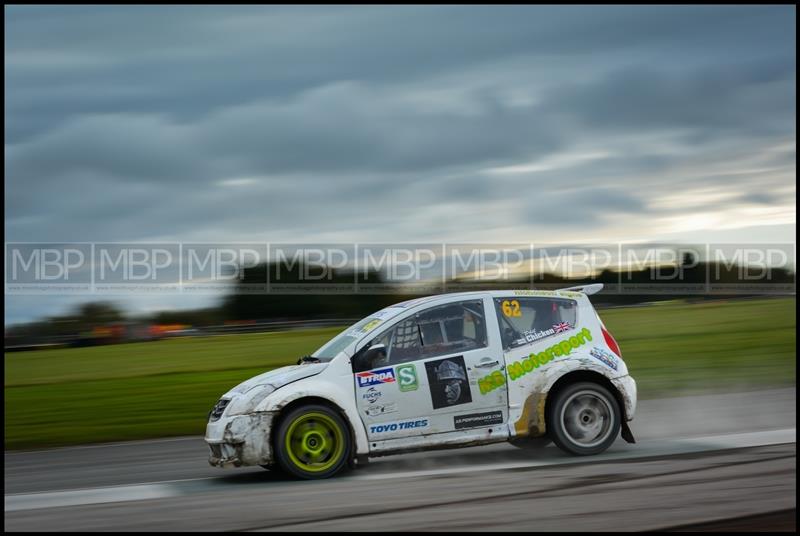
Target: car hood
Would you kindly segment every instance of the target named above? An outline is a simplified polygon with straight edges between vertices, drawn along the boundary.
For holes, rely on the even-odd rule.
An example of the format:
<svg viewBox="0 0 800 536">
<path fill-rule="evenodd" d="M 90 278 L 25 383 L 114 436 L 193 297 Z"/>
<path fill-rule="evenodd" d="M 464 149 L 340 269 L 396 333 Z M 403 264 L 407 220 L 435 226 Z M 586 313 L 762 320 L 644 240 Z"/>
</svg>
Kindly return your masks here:
<svg viewBox="0 0 800 536">
<path fill-rule="evenodd" d="M 233 396 L 244 393 L 257 386 L 262 385 L 270 385 L 276 389 L 295 381 L 319 374 L 328 367 L 328 363 L 311 363 L 309 364 L 295 365 L 282 367 L 256 376 L 241 383 L 226 393 L 225 397 Z"/>
</svg>

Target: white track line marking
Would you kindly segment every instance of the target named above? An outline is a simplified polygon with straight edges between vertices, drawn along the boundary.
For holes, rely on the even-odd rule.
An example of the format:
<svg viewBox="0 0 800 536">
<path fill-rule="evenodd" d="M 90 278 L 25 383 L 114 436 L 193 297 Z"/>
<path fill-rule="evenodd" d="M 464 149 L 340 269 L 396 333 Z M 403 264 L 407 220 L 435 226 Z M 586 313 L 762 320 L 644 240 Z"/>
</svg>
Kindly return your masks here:
<svg viewBox="0 0 800 536">
<path fill-rule="evenodd" d="M 598 463 L 656 456 L 665 456 L 707 451 L 722 450 L 790 443 L 796 443 L 796 428 L 774 430 L 666 440 L 648 440 L 628 448 L 590 457 L 560 458 L 519 462 L 473 465 L 426 470 L 367 474 L 345 477 L 341 480 L 378 480 L 435 476 L 470 472 L 566 465 L 581 463 Z M 13 511 L 142 500 L 181 496 L 188 492 L 179 487 L 180 482 L 214 481 L 217 477 L 174 480 L 118 486 L 5 495 L 5 512 Z"/>
<path fill-rule="evenodd" d="M 35 450 L 24 450 L 5 452 L 5 456 L 13 456 L 43 453 L 57 453 L 63 451 L 92 449 L 116 447 L 135 446 L 143 444 L 153 444 L 174 442 L 187 441 L 196 441 L 198 444 L 203 443 L 203 436 L 178 436 L 166 438 L 136 440 L 94 444 L 88 445 L 77 445 Z"/>
<path fill-rule="evenodd" d="M 157 484 L 138 485 L 55 492 L 46 492 L 27 494 L 5 495 L 5 512 L 12 511 L 69 506 L 117 502 L 122 502 L 169 497 L 177 495 L 176 491 L 169 485 L 155 483 Z"/>
</svg>

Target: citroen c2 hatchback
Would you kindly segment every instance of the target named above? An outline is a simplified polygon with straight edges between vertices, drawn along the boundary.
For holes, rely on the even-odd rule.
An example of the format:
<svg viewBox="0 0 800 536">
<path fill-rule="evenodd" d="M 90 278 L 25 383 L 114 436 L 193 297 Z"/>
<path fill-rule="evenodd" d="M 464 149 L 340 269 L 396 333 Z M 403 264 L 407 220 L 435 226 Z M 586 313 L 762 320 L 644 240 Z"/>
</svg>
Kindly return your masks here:
<svg viewBox="0 0 800 536">
<path fill-rule="evenodd" d="M 365 463 L 368 458 L 420 450 L 461 447 L 507 441 L 523 447 L 552 441 L 565 452 L 578 456 L 602 453 L 621 435 L 629 443 L 635 442 L 627 423 L 633 418 L 636 405 L 636 384 L 623 361 L 620 349 L 587 297 L 603 288 L 599 284 L 554 291 L 525 290 L 453 293 L 415 299 L 384 308 L 349 327 L 295 366 L 286 366 L 249 379 L 225 393 L 210 412 L 205 439 L 211 450 L 209 461 L 213 466 L 276 466 L 296 476 L 309 479 L 330 477 L 348 465 Z"/>
</svg>

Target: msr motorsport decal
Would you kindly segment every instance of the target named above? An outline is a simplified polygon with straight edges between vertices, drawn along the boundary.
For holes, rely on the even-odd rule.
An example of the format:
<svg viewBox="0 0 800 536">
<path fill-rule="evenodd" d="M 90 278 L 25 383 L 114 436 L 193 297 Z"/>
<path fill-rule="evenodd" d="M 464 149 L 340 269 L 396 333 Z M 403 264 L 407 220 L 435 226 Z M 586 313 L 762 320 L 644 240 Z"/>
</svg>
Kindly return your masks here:
<svg viewBox="0 0 800 536">
<path fill-rule="evenodd" d="M 560 340 L 540 353 L 532 353 L 521 360 L 507 365 L 506 369 L 509 380 L 516 380 L 558 357 L 569 355 L 573 349 L 577 349 L 593 339 L 589 328 L 584 328 L 573 336 Z M 498 370 L 477 380 L 481 394 L 486 394 L 505 385 L 506 376 Z M 608 355 L 597 354 L 593 356 L 615 370 L 617 366 L 617 361 Z"/>
<path fill-rule="evenodd" d="M 425 362 L 433 409 L 438 409 L 472 402 L 471 392 L 463 356 L 456 356 L 434 361 Z"/>
<path fill-rule="evenodd" d="M 454 425 L 456 430 L 460 429 L 484 426 L 488 425 L 501 424 L 503 423 L 503 416 L 501 411 L 492 411 L 492 412 L 454 416 Z"/>
<path fill-rule="evenodd" d="M 521 360 L 507 365 L 507 370 L 511 380 L 515 380 L 531 372 L 540 366 L 545 364 L 557 357 L 569 355 L 573 349 L 577 349 L 593 339 L 589 328 L 584 328 L 575 335 L 557 342 L 543 351 L 538 353 L 533 353 Z"/>
</svg>

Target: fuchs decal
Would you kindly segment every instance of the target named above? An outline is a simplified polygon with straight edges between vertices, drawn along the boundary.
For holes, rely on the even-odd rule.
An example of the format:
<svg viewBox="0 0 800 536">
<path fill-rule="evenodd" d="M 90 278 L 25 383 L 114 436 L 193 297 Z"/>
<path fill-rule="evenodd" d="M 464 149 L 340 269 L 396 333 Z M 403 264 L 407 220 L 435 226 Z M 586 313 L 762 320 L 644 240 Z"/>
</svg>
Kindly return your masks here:
<svg viewBox="0 0 800 536">
<path fill-rule="evenodd" d="M 378 401 L 378 399 L 382 396 L 382 392 L 378 391 L 375 387 L 370 387 L 361 397 L 369 403 L 369 404 L 373 404 Z"/>
</svg>

